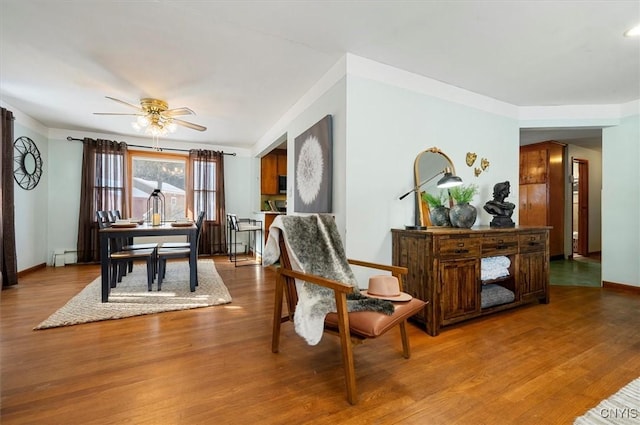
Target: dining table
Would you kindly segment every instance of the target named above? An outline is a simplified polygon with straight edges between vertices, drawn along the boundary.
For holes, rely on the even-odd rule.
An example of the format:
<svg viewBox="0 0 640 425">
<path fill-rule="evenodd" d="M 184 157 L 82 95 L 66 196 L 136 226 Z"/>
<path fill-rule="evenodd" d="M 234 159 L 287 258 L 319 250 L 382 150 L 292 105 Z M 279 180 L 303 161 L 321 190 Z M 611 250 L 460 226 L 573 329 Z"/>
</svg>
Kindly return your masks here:
<svg viewBox="0 0 640 425">
<path fill-rule="evenodd" d="M 189 281 L 191 293 L 196 290 L 197 283 L 197 226 L 193 223 L 165 222 L 155 226 L 146 222 L 141 224 L 137 223 L 133 223 L 122 225 L 113 224 L 109 227 L 105 228 L 99 230 L 100 251 L 101 265 L 101 301 L 104 303 L 108 302 L 109 294 L 111 289 L 109 276 L 110 270 L 110 262 L 109 249 L 111 240 L 119 238 L 154 237 L 161 237 L 179 235 L 187 235 L 190 245 L 189 267 L 190 271 Z"/>
</svg>

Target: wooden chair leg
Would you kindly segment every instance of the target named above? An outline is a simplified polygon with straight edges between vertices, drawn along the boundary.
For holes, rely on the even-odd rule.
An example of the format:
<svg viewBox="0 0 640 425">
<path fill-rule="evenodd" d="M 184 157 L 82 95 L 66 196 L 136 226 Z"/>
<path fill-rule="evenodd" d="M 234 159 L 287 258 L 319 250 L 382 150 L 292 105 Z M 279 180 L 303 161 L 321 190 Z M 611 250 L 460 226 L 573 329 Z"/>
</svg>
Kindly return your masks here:
<svg viewBox="0 0 640 425">
<path fill-rule="evenodd" d="M 406 325 L 407 324 L 406 320 L 404 321 L 403 321 L 399 324 L 401 335 L 403 350 L 403 356 L 405 359 L 409 359 L 411 354 L 410 351 L 410 346 L 409 339 L 407 334 Z"/>
<path fill-rule="evenodd" d="M 358 399 L 355 375 L 354 361 L 349 327 L 348 320 L 348 313 L 346 299 L 346 294 L 336 292 L 336 304 L 338 316 L 338 322 L 343 362 L 347 392 L 347 398 L 350 404 L 355 405 Z"/>
<path fill-rule="evenodd" d="M 284 290 L 284 278 L 279 271 L 276 278 L 275 299 L 273 320 L 272 339 L 272 353 L 279 353 L 279 341 L 281 325 L 282 315 L 283 294 Z"/>
</svg>

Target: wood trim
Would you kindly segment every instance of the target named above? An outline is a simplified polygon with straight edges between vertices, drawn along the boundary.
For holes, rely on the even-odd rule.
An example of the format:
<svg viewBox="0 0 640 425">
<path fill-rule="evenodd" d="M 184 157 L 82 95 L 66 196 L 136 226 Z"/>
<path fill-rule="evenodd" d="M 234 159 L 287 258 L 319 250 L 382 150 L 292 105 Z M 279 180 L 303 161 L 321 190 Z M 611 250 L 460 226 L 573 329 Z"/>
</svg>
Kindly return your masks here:
<svg viewBox="0 0 640 425">
<path fill-rule="evenodd" d="M 640 287 L 626 284 L 615 283 L 613 282 L 603 281 L 601 286 L 605 289 L 608 289 L 626 292 L 632 293 L 640 296 Z"/>
<path fill-rule="evenodd" d="M 46 263 L 42 263 L 40 264 L 39 264 L 24 270 L 18 272 L 17 275 L 18 277 L 22 277 L 37 270 L 44 268 L 46 268 Z"/>
</svg>

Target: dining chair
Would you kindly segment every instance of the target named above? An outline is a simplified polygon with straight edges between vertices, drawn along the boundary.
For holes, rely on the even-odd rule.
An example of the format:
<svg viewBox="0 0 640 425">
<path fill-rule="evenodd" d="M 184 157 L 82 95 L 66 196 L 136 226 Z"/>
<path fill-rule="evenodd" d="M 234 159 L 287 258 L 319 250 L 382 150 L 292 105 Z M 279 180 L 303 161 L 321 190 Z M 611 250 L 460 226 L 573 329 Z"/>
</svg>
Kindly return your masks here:
<svg viewBox="0 0 640 425">
<path fill-rule="evenodd" d="M 167 262 L 168 259 L 184 258 L 189 258 L 191 254 L 191 248 L 190 243 L 186 243 L 182 246 L 178 245 L 181 243 L 162 243 L 157 252 L 157 263 L 158 281 L 157 290 L 161 292 L 162 282 L 166 276 Z M 196 256 L 199 248 L 199 244 L 205 213 L 205 211 L 201 211 L 198 216 L 198 220 L 196 223 Z"/>
<path fill-rule="evenodd" d="M 190 248 L 190 242 L 189 241 L 185 242 L 165 242 L 161 243 L 160 248 Z M 197 228 L 199 232 L 204 220 L 205 215 L 207 211 L 200 211 L 197 218 L 196 223 Z"/>
<path fill-rule="evenodd" d="M 108 259 L 110 272 L 109 281 L 112 288 L 116 287 L 126 273 L 127 268 L 132 265 L 135 261 L 146 261 L 148 291 L 151 291 L 155 275 L 156 265 L 156 248 L 123 250 L 119 238 L 114 239 L 110 238 L 110 244 L 113 242 L 109 247 L 109 257 Z M 111 227 L 111 223 L 109 219 L 109 215 L 107 211 L 96 211 L 98 225 L 100 229 Z M 105 259 L 100 260 L 105 262 Z"/>
<path fill-rule="evenodd" d="M 227 215 L 229 250 L 229 259 L 237 267 L 239 262 L 252 259 L 248 257 L 242 258 L 238 258 L 237 246 L 238 244 L 237 238 L 238 234 L 246 233 L 248 236 L 247 244 L 245 250 L 245 255 L 252 249 L 254 253 L 253 262 L 246 263 L 245 265 L 262 265 L 262 256 L 258 259 L 257 247 L 258 241 L 262 241 L 262 221 L 248 218 L 238 218 L 236 214 L 232 214 L 228 213 Z M 257 233 L 259 233 L 259 238 Z"/>
<path fill-rule="evenodd" d="M 134 243 L 133 238 L 123 238 L 118 240 L 118 245 L 116 249 L 124 251 L 144 249 L 154 249 L 154 257 L 156 256 L 156 252 L 159 246 L 159 243 Z M 110 223 L 114 223 L 118 220 L 123 219 L 119 209 L 112 210 L 106 211 L 106 216 Z M 131 260 L 128 264 L 128 272 L 131 272 L 133 267 L 133 263 Z M 154 260 L 154 274 L 157 272 L 156 267 L 156 263 Z M 126 275 L 127 270 L 124 270 L 124 274 Z"/>
<path fill-rule="evenodd" d="M 123 242 L 120 248 L 123 250 L 148 249 L 158 249 L 158 243 L 141 243 L 135 244 L 132 237 Z M 111 224 L 122 218 L 121 214 L 119 210 L 112 210 L 107 212 L 107 214 L 110 218 Z"/>
</svg>

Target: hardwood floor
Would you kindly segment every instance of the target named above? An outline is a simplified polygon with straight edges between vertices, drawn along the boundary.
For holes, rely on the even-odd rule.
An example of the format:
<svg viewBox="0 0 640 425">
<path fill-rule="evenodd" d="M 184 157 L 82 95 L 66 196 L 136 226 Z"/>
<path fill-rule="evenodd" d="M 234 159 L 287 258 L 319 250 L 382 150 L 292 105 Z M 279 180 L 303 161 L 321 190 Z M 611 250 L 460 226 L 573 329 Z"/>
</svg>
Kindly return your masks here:
<svg viewBox="0 0 640 425">
<path fill-rule="evenodd" d="M 640 296 L 599 288 L 552 286 L 550 304 L 526 306 L 445 329 L 438 337 L 430 337 L 413 324 L 408 327 L 412 345 L 412 359 L 402 359 L 399 334 L 394 331 L 354 349 L 360 403 L 353 407 L 347 403 L 338 339 L 327 334 L 318 346 L 310 347 L 293 332 L 292 324 L 284 324 L 279 354 L 270 352 L 271 318 L 273 298 L 273 271 L 259 267 L 234 268 L 225 257 L 216 258 L 216 265 L 234 300 L 229 305 L 174 312 L 37 331 L 31 330 L 100 274 L 97 266 L 48 267 L 23 277 L 19 285 L 0 293 L 1 424 L 303 424 L 571 424 L 573 419 L 640 375 L 640 328 L 637 317 Z"/>
</svg>

